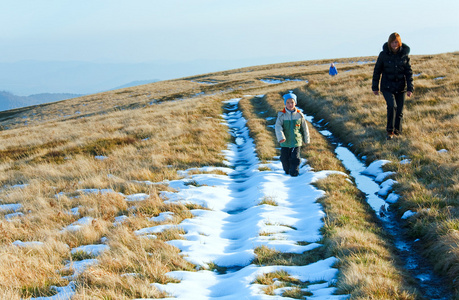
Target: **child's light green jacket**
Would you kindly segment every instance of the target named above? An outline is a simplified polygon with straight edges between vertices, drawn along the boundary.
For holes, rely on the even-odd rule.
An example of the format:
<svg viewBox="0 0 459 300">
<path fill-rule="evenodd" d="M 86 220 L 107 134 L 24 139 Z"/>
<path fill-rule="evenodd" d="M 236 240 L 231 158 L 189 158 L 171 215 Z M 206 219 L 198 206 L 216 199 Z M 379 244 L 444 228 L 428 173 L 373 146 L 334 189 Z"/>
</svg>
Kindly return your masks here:
<svg viewBox="0 0 459 300">
<path fill-rule="evenodd" d="M 284 108 L 283 110 L 278 113 L 278 115 L 275 126 L 276 137 L 278 141 L 285 139 L 287 140 L 285 142 L 281 143 L 281 147 L 289 147 L 289 148 L 302 146 L 304 142 L 307 145 L 310 141 L 309 130 L 303 114 L 297 109 L 292 112 Z"/>
</svg>

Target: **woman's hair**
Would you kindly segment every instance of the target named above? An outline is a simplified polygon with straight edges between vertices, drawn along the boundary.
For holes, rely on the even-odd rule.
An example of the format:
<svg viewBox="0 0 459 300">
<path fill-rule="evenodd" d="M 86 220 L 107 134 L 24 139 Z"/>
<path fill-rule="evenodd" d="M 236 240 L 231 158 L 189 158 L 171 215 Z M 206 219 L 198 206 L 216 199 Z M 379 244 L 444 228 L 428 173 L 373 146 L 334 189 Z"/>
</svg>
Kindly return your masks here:
<svg viewBox="0 0 459 300">
<path fill-rule="evenodd" d="M 399 47 L 402 46 L 401 38 L 399 34 L 395 32 L 393 33 L 389 36 L 389 37 L 388 41 L 389 47 L 391 43 L 395 40 L 397 40 Z"/>
</svg>

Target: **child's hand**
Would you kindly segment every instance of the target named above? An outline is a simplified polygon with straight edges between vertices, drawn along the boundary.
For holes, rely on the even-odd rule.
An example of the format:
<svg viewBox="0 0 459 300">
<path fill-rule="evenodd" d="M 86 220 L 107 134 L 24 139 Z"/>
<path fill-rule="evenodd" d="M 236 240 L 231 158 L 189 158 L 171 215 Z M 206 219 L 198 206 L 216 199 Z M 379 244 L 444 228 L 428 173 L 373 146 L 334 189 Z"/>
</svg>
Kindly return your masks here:
<svg viewBox="0 0 459 300">
<path fill-rule="evenodd" d="M 278 142 L 281 143 L 282 143 L 286 141 L 286 139 L 283 139 Z"/>
</svg>

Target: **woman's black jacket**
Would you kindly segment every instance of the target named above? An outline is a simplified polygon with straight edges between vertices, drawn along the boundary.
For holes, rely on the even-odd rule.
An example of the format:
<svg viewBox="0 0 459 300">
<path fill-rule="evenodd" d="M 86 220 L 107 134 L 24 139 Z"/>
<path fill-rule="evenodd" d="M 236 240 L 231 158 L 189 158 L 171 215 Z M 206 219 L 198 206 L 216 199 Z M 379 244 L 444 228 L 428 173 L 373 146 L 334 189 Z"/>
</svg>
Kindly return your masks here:
<svg viewBox="0 0 459 300">
<path fill-rule="evenodd" d="M 380 53 L 374 68 L 372 84 L 372 90 L 377 91 L 381 90 L 382 92 L 387 91 L 387 92 L 396 93 L 407 91 L 414 92 L 413 83 L 413 76 L 409 56 L 410 48 L 406 45 L 402 43 L 402 45 L 397 53 L 390 52 L 388 43 L 387 42 L 383 45 L 383 49 Z M 381 82 L 379 88 L 379 83 L 381 75 L 382 74 Z"/>
</svg>

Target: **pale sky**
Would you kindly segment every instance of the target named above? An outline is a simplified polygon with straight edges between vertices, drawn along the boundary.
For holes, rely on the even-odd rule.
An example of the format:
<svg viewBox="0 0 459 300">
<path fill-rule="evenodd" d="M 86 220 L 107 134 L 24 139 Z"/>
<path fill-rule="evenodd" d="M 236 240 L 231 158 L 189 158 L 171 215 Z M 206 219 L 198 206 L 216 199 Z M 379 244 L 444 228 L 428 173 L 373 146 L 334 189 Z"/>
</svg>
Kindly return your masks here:
<svg viewBox="0 0 459 300">
<path fill-rule="evenodd" d="M 402 41 L 411 47 L 411 54 L 434 54 L 459 50 L 459 0 L 387 0 L 383 1 L 341 0 L 308 1 L 302 0 L 123 0 L 2 0 L 0 4 L 0 62 L 14 62 L 23 60 L 60 61 L 119 62 L 189 61 L 198 60 L 247 60 L 265 58 L 269 61 L 276 62 L 377 55 L 390 34 L 395 31 L 401 35 Z"/>
</svg>

